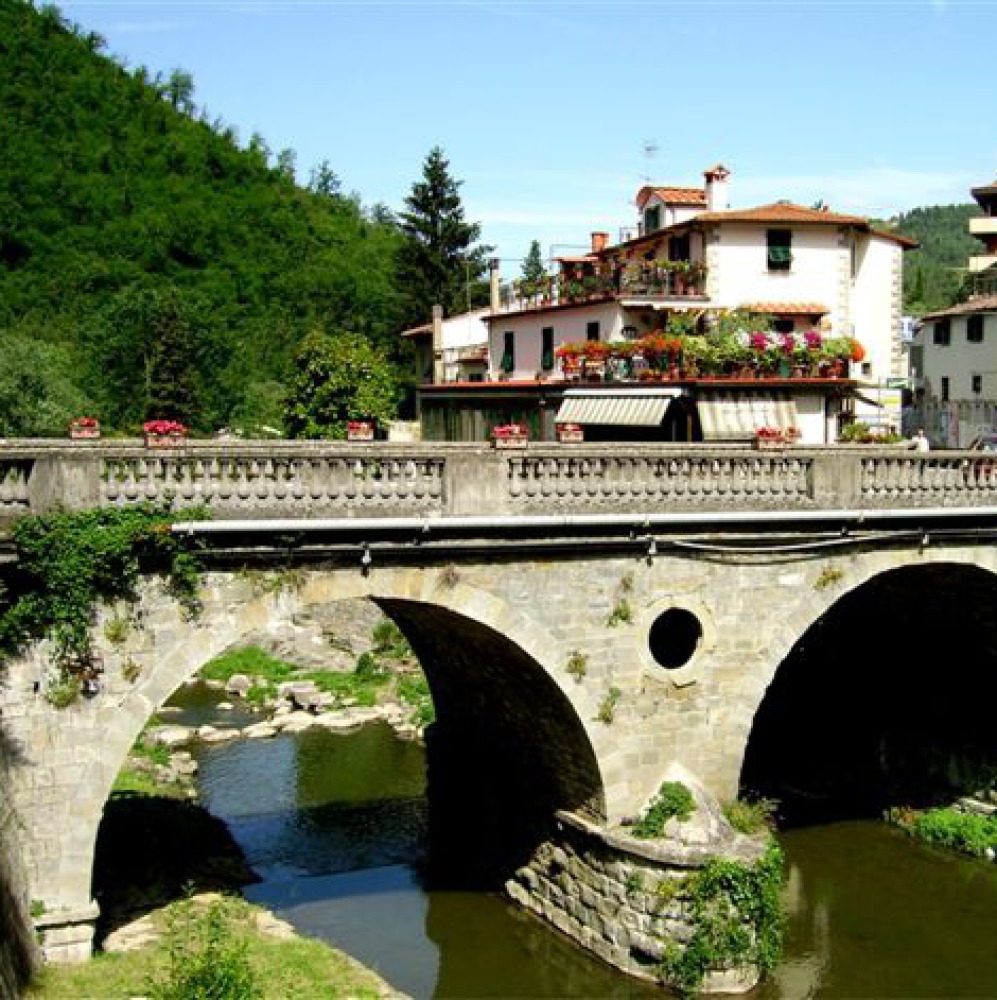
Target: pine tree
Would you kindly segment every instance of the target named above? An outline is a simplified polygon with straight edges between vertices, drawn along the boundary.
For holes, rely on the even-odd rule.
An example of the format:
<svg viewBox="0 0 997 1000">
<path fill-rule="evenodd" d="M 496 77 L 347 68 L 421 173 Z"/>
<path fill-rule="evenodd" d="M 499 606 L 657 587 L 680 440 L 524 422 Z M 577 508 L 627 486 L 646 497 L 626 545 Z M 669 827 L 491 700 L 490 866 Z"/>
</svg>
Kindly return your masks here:
<svg viewBox="0 0 997 1000">
<path fill-rule="evenodd" d="M 422 180 L 415 182 L 405 202 L 406 210 L 399 214 L 400 227 L 406 238 L 398 258 L 399 276 L 410 304 L 410 320 L 423 323 L 429 316 L 433 305 L 442 304 L 446 314 L 454 314 L 487 301 L 487 285 L 483 280 L 487 256 L 493 248 L 489 246 L 475 246 L 480 236 L 480 224 L 466 222 L 459 192 L 462 183 L 451 176 L 448 162 L 441 148 L 434 146 L 424 162 Z"/>
<path fill-rule="evenodd" d="M 522 264 L 521 288 L 525 296 L 531 297 L 539 293 L 542 289 L 548 276 L 542 258 L 539 240 L 533 240 L 527 255 Z"/>
</svg>

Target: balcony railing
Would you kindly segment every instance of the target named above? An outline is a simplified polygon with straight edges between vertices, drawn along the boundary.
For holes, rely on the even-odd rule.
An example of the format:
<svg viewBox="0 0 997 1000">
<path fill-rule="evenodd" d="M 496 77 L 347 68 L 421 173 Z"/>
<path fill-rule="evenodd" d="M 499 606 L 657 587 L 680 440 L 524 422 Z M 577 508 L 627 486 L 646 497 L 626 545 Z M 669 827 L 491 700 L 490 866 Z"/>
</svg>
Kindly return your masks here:
<svg viewBox="0 0 997 1000">
<path fill-rule="evenodd" d="M 684 262 L 656 263 L 632 264 L 609 271 L 573 278 L 561 276 L 547 278 L 531 283 L 523 281 L 504 286 L 501 291 L 501 307 L 503 311 L 516 311 L 579 303 L 609 297 L 631 297 L 663 299 L 674 298 L 703 297 L 705 293 L 706 269 L 698 265 L 688 265 Z"/>
</svg>

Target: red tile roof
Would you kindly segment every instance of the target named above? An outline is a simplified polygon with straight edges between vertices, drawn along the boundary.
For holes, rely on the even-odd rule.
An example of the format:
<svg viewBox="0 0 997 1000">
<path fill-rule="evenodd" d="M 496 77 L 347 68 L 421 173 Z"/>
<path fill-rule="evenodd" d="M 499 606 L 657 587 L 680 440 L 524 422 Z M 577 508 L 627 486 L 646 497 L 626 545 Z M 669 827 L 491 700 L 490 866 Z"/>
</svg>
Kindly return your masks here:
<svg viewBox="0 0 997 1000">
<path fill-rule="evenodd" d="M 951 308 L 924 315 L 923 320 L 929 320 L 950 316 L 965 315 L 980 312 L 997 312 L 997 294 L 976 296 Z"/>
<path fill-rule="evenodd" d="M 839 214 L 820 209 L 809 208 L 786 201 L 746 209 L 717 211 L 701 213 L 694 218 L 698 222 L 750 222 L 798 224 L 805 223 L 836 225 L 863 226 L 869 225 L 865 217 Z"/>
<path fill-rule="evenodd" d="M 651 197 L 657 195 L 665 204 L 705 207 L 707 203 L 705 190 L 701 188 L 666 186 L 662 187 L 654 186 L 645 186 L 637 193 L 636 204 L 641 210 Z"/>
</svg>

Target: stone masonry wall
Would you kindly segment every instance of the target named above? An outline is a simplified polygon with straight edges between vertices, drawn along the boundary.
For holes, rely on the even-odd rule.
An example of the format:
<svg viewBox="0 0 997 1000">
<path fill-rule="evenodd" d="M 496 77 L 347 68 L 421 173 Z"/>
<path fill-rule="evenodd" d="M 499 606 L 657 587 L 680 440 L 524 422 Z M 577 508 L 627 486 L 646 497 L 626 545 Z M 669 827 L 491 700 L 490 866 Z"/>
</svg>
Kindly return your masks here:
<svg viewBox="0 0 997 1000">
<path fill-rule="evenodd" d="M 657 966 L 669 945 L 683 947 L 694 931 L 687 904 L 679 893 L 680 883 L 719 851 L 688 848 L 676 843 L 655 844 L 608 832 L 580 818 L 561 813 L 557 839 L 542 843 L 529 864 L 520 869 L 505 887 L 513 899 L 610 964 L 640 979 L 662 982 Z M 759 980 L 756 969 L 737 969 L 710 974 L 703 992 L 744 992 Z M 724 856 L 752 862 L 761 854 L 758 845 L 742 837 L 729 843 Z"/>
<path fill-rule="evenodd" d="M 777 555 L 661 550 L 654 557 L 610 555 L 581 546 L 571 557 L 486 558 L 422 565 L 391 565 L 383 556 L 364 572 L 358 564 L 305 567 L 291 586 L 260 588 L 235 571 L 206 574 L 201 590 L 202 614 L 189 621 L 156 580 L 145 583 L 138 607 L 103 610 L 94 633 L 105 668 L 96 697 L 57 710 L 43 696 L 54 674 L 43 645 L 6 667 L 0 705 L 5 730 L 21 754 L 10 778 L 10 796 L 23 826 L 22 850 L 29 897 L 45 904 L 46 951 L 69 958 L 87 955 L 95 907 L 91 900 L 91 856 L 104 804 L 127 752 L 152 713 L 208 660 L 251 636 L 315 614 L 339 601 L 370 597 L 389 609 L 393 600 L 432 628 L 446 629 L 441 646 L 492 633 L 515 648 L 521 671 L 505 674 L 497 654 L 490 669 L 479 671 L 472 655 L 450 666 L 462 671 L 461 683 L 442 688 L 495 704 L 512 704 L 509 686 L 528 669 L 542 673 L 577 719 L 573 738 L 588 741 L 608 825 L 640 812 L 658 788 L 669 766 L 681 764 L 718 800 L 734 798 L 755 713 L 777 669 L 799 638 L 845 594 L 880 574 L 903 566 L 925 569 L 923 599 L 930 600 L 932 566 L 960 564 L 997 572 L 997 548 L 991 545 L 947 545 L 918 539 L 881 549 L 837 549 Z M 690 660 L 676 669 L 664 669 L 650 653 L 649 632 L 661 613 L 674 607 L 695 614 L 703 633 Z M 535 725 L 519 727 L 537 754 L 561 752 L 539 713 Z M 103 626 L 112 615 L 127 615 L 134 624 L 122 642 L 110 642 Z M 841 679 L 862 698 L 862 673 L 851 669 Z M 568 670 L 577 652 L 585 663 L 581 673 Z M 441 711 L 460 714 L 460 703 Z M 614 615 L 625 603 L 629 615 Z"/>
</svg>

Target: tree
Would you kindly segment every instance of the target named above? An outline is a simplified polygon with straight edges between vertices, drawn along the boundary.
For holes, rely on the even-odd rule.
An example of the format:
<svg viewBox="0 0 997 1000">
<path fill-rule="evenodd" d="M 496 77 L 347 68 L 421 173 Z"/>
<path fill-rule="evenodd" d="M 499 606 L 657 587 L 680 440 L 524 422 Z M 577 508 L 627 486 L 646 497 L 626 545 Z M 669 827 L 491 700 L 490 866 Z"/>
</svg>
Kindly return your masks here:
<svg viewBox="0 0 997 1000">
<path fill-rule="evenodd" d="M 527 297 L 531 297 L 537 294 L 543 288 L 548 276 L 543 261 L 539 241 L 533 240 L 527 255 L 522 264 L 521 288 Z"/>
<path fill-rule="evenodd" d="M 314 331 L 306 337 L 293 360 L 293 369 L 284 409 L 285 430 L 291 438 L 345 439 L 349 420 L 370 419 L 383 424 L 395 416 L 399 394 L 399 377 L 384 355 L 360 335 L 342 332 L 333 336 Z"/>
<path fill-rule="evenodd" d="M 441 304 L 448 315 L 487 301 L 487 287 L 483 279 L 487 256 L 493 248 L 489 246 L 475 246 L 480 236 L 480 225 L 465 221 L 459 190 L 462 183 L 451 176 L 448 162 L 441 148 L 434 146 L 424 162 L 422 180 L 414 183 L 410 194 L 405 201 L 406 210 L 399 214 L 401 232 L 406 236 L 399 255 L 399 275 L 410 305 L 410 319 L 414 322 L 424 321 L 430 315 L 433 304 Z"/>
<path fill-rule="evenodd" d="M 3 330 L 3 349 L 0 353 L 0 437 L 60 437 L 66 434 L 68 424 L 73 418 L 84 415 L 95 415 L 90 402 L 74 382 L 73 366 L 67 351 L 60 346 L 42 342 L 36 329 Z"/>
<path fill-rule="evenodd" d="M 152 298 L 147 322 L 151 345 L 147 414 L 149 418 L 174 420 L 187 424 L 194 423 L 199 414 L 195 383 L 193 319 L 190 310 L 185 308 L 178 294 L 172 291 Z"/>
</svg>

